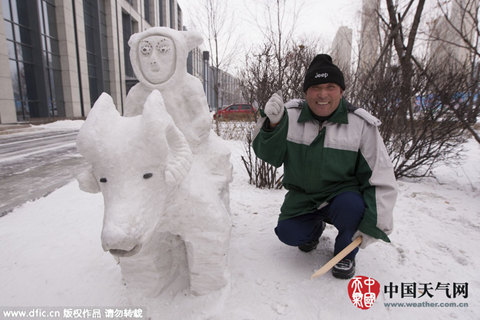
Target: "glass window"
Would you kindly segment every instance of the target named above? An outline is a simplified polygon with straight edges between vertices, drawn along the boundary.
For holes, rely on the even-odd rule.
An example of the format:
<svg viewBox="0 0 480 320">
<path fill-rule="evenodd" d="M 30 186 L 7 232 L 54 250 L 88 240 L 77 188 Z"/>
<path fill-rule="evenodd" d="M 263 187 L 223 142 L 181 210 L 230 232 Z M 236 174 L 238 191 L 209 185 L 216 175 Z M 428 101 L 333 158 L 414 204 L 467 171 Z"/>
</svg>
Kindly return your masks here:
<svg viewBox="0 0 480 320">
<path fill-rule="evenodd" d="M 12 12 L 12 23 L 6 30 L 6 35 L 16 42 L 8 41 L 7 46 L 11 61 L 10 66 L 12 77 L 12 86 L 14 90 L 15 102 L 18 111 L 17 116 L 19 120 L 25 120 L 31 117 L 45 117 L 53 114 L 49 110 L 56 110 L 55 102 L 58 98 L 55 88 L 61 88 L 61 79 L 53 75 L 53 68 L 60 69 L 58 43 L 55 24 L 55 8 L 51 0 L 1 0 L 4 7 L 10 5 Z M 56 93 L 52 98 L 52 92 Z"/>
<path fill-rule="evenodd" d="M 16 37 L 16 41 L 20 41 L 23 43 L 33 45 L 32 38 L 32 32 L 30 29 L 23 27 L 15 25 L 15 30 L 16 30 L 15 34 L 17 38 Z"/>
<path fill-rule="evenodd" d="M 19 22 L 18 21 L 17 5 L 16 1 L 14 1 L 10 0 L 10 4 L 11 12 L 10 20 Z"/>
<path fill-rule="evenodd" d="M 60 50 L 59 49 L 59 43 L 57 39 L 55 39 L 51 38 L 50 41 L 51 50 L 50 52 L 55 54 L 59 54 Z"/>
<path fill-rule="evenodd" d="M 17 0 L 15 1 L 11 1 L 12 5 L 12 10 L 15 6 L 17 14 L 14 13 L 13 17 L 14 16 L 15 21 L 24 26 L 28 26 L 32 23 L 34 19 L 30 15 L 30 13 L 32 9 L 32 1 L 24 0 Z M 14 4 L 16 1 L 16 7 Z"/>
<path fill-rule="evenodd" d="M 7 40 L 6 42 L 8 53 L 9 58 L 13 60 L 16 60 L 15 46 L 14 42 Z"/>
<path fill-rule="evenodd" d="M 152 23 L 150 19 L 150 1 L 148 0 L 144 0 L 144 17 L 147 22 L 152 25 Z"/>
<path fill-rule="evenodd" d="M 28 100 L 36 100 L 39 98 L 38 95 L 35 76 L 35 68 L 33 64 L 28 63 L 24 63 L 25 80 L 25 84 L 26 92 L 28 92 Z"/>
<path fill-rule="evenodd" d="M 183 15 L 181 9 L 179 5 L 177 3 L 177 30 L 181 30 L 183 29 L 182 26 L 183 23 L 182 18 Z"/>
<path fill-rule="evenodd" d="M 51 44 L 51 40 L 50 37 L 46 36 L 42 38 L 44 38 L 45 48 L 45 50 L 48 52 L 52 52 Z"/>
<path fill-rule="evenodd" d="M 11 24 L 13 31 L 13 37 L 12 39 L 17 42 L 21 42 L 21 38 L 20 29 L 19 25 L 15 23 L 13 23 Z"/>
<path fill-rule="evenodd" d="M 32 117 L 38 117 L 36 109 L 37 111 L 39 107 L 37 102 L 26 100 L 24 100 L 23 103 L 24 107 L 23 108 L 23 117 L 25 120 L 29 120 Z M 33 112 L 30 111 L 33 110 Z"/>
<path fill-rule="evenodd" d="M 94 33 L 94 29 L 86 25 L 85 26 L 85 36 L 87 51 L 94 52 L 95 50 L 95 44 Z"/>
<path fill-rule="evenodd" d="M 50 54 L 51 58 L 51 65 L 52 69 L 57 70 L 61 70 L 60 60 L 60 56 L 58 55 Z"/>
<path fill-rule="evenodd" d="M 61 84 L 62 79 L 61 76 L 61 71 L 59 70 L 54 70 L 54 80 L 55 84 L 57 84 L 54 89 L 54 95 L 56 98 L 56 107 L 60 115 L 64 115 L 65 114 L 64 105 L 64 100 L 62 88 L 59 84 Z"/>
<path fill-rule="evenodd" d="M 10 72 L 14 94 L 20 97 L 21 95 L 20 89 L 19 86 L 19 81 L 17 65 L 16 61 L 9 60 L 10 70 Z"/>
<path fill-rule="evenodd" d="M 4 19 L 9 20 L 11 20 L 10 8 L 9 4 L 9 0 L 2 0 L 2 11 Z"/>
<path fill-rule="evenodd" d="M 54 38 L 58 38 L 56 27 L 55 11 L 55 7 L 52 5 L 45 2 L 44 3 L 44 9 L 45 19 L 47 20 L 45 24 L 48 26 L 48 35 Z"/>
<path fill-rule="evenodd" d="M 89 77 L 95 77 L 96 79 L 96 66 L 91 64 L 89 64 L 88 67 L 88 71 Z"/>
<path fill-rule="evenodd" d="M 32 47 L 19 44 L 17 44 L 17 48 L 18 60 L 21 61 L 32 63 L 33 63 L 33 49 Z"/>
<path fill-rule="evenodd" d="M 87 58 L 89 82 L 90 98 L 92 105 L 96 100 L 103 91 L 109 92 L 108 77 L 109 70 L 108 63 L 108 56 L 105 6 L 103 1 L 87 0 L 83 0 L 84 17 L 88 17 L 85 21 L 85 29 L 87 53 Z"/>
<path fill-rule="evenodd" d="M 170 12 L 170 27 L 174 29 L 175 29 L 175 25 L 174 20 L 175 11 L 174 0 L 170 0 L 169 2 Z"/>
<path fill-rule="evenodd" d="M 101 94 L 98 91 L 97 86 L 98 88 L 97 79 L 98 78 L 89 76 L 89 80 L 90 96 L 99 98 L 97 97 Z M 91 102 L 92 106 L 96 100 L 92 101 Z"/>
<path fill-rule="evenodd" d="M 129 53 L 130 49 L 128 45 L 128 41 L 130 37 L 133 33 L 133 23 L 132 18 L 129 14 L 125 13 L 122 14 L 123 31 L 124 49 L 125 71 L 126 76 L 134 78 L 135 77 L 131 63 Z"/>
<path fill-rule="evenodd" d="M 161 26 L 165 26 L 165 1 L 167 0 L 160 0 L 159 3 L 159 19 L 160 17 L 159 25 Z"/>
<path fill-rule="evenodd" d="M 2 0 L 2 8 L 9 8 L 4 14 L 6 36 L 10 39 L 6 43 L 10 61 L 10 70 L 18 120 L 26 120 L 30 117 L 45 117 L 53 115 L 64 115 L 63 100 L 58 42 L 56 28 L 54 0 Z"/>
<path fill-rule="evenodd" d="M 13 40 L 13 36 L 12 25 L 10 22 L 5 21 L 4 25 L 5 27 L 5 31 L 6 39 Z"/>
</svg>

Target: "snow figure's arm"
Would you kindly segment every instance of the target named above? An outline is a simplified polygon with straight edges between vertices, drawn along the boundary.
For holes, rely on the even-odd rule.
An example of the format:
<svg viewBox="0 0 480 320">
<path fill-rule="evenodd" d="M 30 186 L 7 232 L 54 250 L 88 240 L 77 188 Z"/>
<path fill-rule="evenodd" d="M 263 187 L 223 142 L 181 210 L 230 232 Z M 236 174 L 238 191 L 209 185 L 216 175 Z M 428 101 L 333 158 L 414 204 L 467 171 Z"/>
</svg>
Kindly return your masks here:
<svg viewBox="0 0 480 320">
<path fill-rule="evenodd" d="M 153 90 L 147 88 L 140 83 L 138 83 L 130 89 L 128 93 L 124 103 L 125 107 L 123 115 L 127 117 L 136 116 L 142 114 L 145 101 L 148 96 Z"/>
<path fill-rule="evenodd" d="M 182 181 L 188 173 L 191 167 L 192 161 L 192 153 L 187 141 L 182 133 L 175 125 L 172 120 L 166 131 L 166 137 L 170 150 L 168 157 L 168 164 L 165 171 L 165 178 L 168 185 L 175 185 Z"/>
<path fill-rule="evenodd" d="M 211 119 L 209 115 L 209 110 L 208 103 L 201 83 L 197 78 L 190 77 L 189 85 L 188 88 L 189 92 L 184 92 L 187 97 L 187 105 L 184 107 L 188 108 L 187 112 L 191 114 L 190 119 L 192 119 L 191 127 L 194 133 L 195 138 L 197 138 L 199 142 L 206 141 L 211 130 Z"/>
<path fill-rule="evenodd" d="M 359 234 L 364 237 L 360 248 L 364 248 L 371 243 L 379 239 L 390 242 L 390 240 L 387 235 L 390 234 L 393 228 L 393 210 L 397 196 L 397 185 L 391 161 L 377 127 L 371 124 L 365 123 L 363 129 L 356 175 L 359 181 L 366 207 L 364 216 L 359 226 L 358 232 L 354 236 L 355 239 Z"/>
</svg>

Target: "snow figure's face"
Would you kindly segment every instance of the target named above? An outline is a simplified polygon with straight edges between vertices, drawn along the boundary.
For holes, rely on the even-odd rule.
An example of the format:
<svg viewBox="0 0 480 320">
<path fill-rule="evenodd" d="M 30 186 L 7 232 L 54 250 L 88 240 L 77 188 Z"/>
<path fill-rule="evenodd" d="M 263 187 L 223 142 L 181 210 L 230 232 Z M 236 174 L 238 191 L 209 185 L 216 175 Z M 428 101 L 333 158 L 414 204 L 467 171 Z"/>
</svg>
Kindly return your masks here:
<svg viewBox="0 0 480 320">
<path fill-rule="evenodd" d="M 175 46 L 173 42 L 170 38 L 162 36 L 149 36 L 140 41 L 138 48 L 138 58 L 141 71 L 146 80 L 154 84 L 159 84 L 165 82 L 173 75 L 175 68 L 176 55 Z"/>
</svg>

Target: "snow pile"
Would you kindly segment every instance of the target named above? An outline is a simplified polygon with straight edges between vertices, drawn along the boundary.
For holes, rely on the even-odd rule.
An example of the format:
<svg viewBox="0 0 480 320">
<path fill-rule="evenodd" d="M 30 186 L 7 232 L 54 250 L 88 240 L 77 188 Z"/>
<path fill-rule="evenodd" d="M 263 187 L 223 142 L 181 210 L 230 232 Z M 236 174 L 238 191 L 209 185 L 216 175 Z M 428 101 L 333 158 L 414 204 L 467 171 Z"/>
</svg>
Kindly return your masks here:
<svg viewBox="0 0 480 320">
<path fill-rule="evenodd" d="M 480 286 L 477 268 L 480 263 L 477 247 L 480 240 L 480 201 L 478 197 L 480 147 L 474 140 L 465 145 L 463 164 L 454 168 L 441 166 L 437 170 L 438 180 L 400 181 L 400 195 L 395 211 L 395 226 L 391 245 L 379 243 L 360 251 L 357 257 L 357 274 L 373 277 L 381 283 L 381 294 L 372 308 L 366 311 L 356 308 L 348 298 L 346 281 L 335 279 L 329 274 L 310 281 L 311 274 L 332 257 L 335 230 L 328 225 L 317 250 L 306 254 L 280 243 L 273 232 L 285 190 L 260 190 L 249 185 L 240 157 L 244 153 L 242 141 L 228 141 L 234 167 L 234 179 L 231 185 L 231 204 L 233 227 L 230 252 L 231 288 L 223 304 L 218 307 L 219 319 L 243 320 L 248 319 L 424 319 L 478 319 L 478 306 L 477 291 Z M 112 256 L 101 249 L 100 237 L 102 224 L 103 204 L 101 195 L 81 193 L 74 181 L 45 198 L 23 205 L 0 220 L 0 280 L 2 284 L 0 298 L 1 306 L 129 306 L 126 290 L 122 283 L 120 269 L 113 261 Z M 447 298 L 445 292 L 432 290 L 433 298 L 400 298 L 401 283 L 415 283 L 431 283 L 434 289 L 440 283 L 468 283 L 468 297 Z M 204 309 L 200 305 L 189 309 L 176 303 L 176 311 L 170 314 L 158 313 L 159 319 L 183 319 L 190 314 L 195 319 L 204 319 Z M 468 303 L 469 308 L 439 307 L 386 307 L 385 302 L 425 302 L 434 303 Z M 399 293 L 390 298 L 384 291 L 384 285 L 399 285 Z"/>
<path fill-rule="evenodd" d="M 61 120 L 50 123 L 38 125 L 25 124 L 11 125 L 6 125 L 1 127 L 0 134 L 10 137 L 23 136 L 30 135 L 36 132 L 59 132 L 66 131 L 79 130 L 84 122 L 83 120 Z"/>
<path fill-rule="evenodd" d="M 82 120 L 60 120 L 62 121 L 57 121 L 46 124 L 38 125 L 33 126 L 34 129 L 57 130 L 79 130 L 82 125 L 83 125 L 84 121 Z"/>
</svg>

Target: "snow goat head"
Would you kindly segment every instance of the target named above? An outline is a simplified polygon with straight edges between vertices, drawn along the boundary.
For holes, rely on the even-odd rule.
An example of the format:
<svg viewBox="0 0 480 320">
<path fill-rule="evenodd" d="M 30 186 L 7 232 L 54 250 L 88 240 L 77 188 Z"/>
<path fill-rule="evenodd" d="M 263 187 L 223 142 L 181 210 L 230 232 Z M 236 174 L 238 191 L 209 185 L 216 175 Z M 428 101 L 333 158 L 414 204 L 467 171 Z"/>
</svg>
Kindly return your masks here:
<svg viewBox="0 0 480 320">
<path fill-rule="evenodd" d="M 134 256 L 152 236 L 156 228 L 162 221 L 162 213 L 175 192 L 176 187 L 180 184 L 190 170 L 192 154 L 187 142 L 166 110 L 161 93 L 155 89 L 148 97 L 144 105 L 143 114 L 133 117 L 122 117 L 116 109 L 112 99 L 108 94 L 104 93 L 98 98 L 80 131 L 77 140 L 77 147 L 80 153 L 92 167 L 77 177 L 81 189 L 90 193 L 102 192 L 104 199 L 104 221 L 101 239 L 103 249 L 119 257 Z"/>
</svg>

